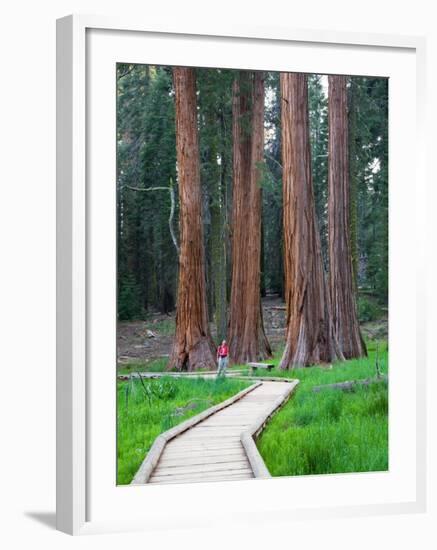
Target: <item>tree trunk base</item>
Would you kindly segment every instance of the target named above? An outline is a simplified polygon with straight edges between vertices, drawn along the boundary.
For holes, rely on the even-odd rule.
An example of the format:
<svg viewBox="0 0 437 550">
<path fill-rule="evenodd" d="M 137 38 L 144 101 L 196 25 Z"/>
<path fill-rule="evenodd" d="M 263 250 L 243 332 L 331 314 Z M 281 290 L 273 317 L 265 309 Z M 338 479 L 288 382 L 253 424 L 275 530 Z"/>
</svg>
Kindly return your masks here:
<svg viewBox="0 0 437 550">
<path fill-rule="evenodd" d="M 206 336 L 199 339 L 195 346 L 188 350 L 184 348 L 181 352 L 181 348 L 176 344 L 169 361 L 166 370 L 173 370 L 190 372 L 200 370 L 214 370 L 217 368 L 215 348 L 213 342 L 209 337 Z"/>
<path fill-rule="evenodd" d="M 232 364 L 245 364 L 249 362 L 259 362 L 272 357 L 272 352 L 270 346 L 267 341 L 267 344 L 262 347 L 262 349 L 255 350 L 251 347 L 243 348 L 239 344 L 235 344 L 235 349 L 237 349 L 238 353 L 236 352 L 232 353 L 232 349 L 230 346 L 230 358 Z"/>
</svg>

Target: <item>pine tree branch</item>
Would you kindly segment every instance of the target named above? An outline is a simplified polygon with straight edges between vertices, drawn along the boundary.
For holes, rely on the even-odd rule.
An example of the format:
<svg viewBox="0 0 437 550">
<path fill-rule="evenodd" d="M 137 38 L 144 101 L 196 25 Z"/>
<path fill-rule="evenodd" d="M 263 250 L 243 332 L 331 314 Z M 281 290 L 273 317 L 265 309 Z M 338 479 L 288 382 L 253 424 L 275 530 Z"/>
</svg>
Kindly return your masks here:
<svg viewBox="0 0 437 550">
<path fill-rule="evenodd" d="M 130 73 L 132 72 L 135 67 L 135 65 L 132 65 L 131 67 L 122 73 L 117 76 L 117 81 L 126 76 Z"/>
<path fill-rule="evenodd" d="M 173 220 L 175 208 L 175 200 L 173 182 L 172 178 L 170 178 L 169 190 L 171 202 L 171 206 L 169 218 L 168 222 L 169 224 L 169 228 L 172 240 L 178 254 L 178 256 L 180 251 L 176 236 L 174 231 Z"/>
<path fill-rule="evenodd" d="M 269 154 L 265 152 L 264 151 L 264 156 L 268 159 L 275 163 L 281 170 L 283 169 L 282 164 L 272 156 Z"/>
<path fill-rule="evenodd" d="M 145 188 L 136 187 L 128 185 L 126 185 L 127 188 L 135 191 L 139 191 L 143 192 L 159 190 L 164 190 L 168 191 L 169 189 L 169 187 L 165 187 L 161 186 Z"/>
</svg>

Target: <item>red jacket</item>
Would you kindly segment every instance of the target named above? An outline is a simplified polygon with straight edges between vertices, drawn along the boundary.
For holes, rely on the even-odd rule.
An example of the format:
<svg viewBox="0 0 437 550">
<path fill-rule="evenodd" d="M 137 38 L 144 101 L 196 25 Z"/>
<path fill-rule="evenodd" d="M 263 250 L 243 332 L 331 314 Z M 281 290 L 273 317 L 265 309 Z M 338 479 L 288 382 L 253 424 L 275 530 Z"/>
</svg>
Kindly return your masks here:
<svg viewBox="0 0 437 550">
<path fill-rule="evenodd" d="M 227 345 L 225 344 L 226 345 L 221 345 L 218 347 L 217 354 L 220 357 L 224 357 L 228 356 L 229 350 Z"/>
</svg>

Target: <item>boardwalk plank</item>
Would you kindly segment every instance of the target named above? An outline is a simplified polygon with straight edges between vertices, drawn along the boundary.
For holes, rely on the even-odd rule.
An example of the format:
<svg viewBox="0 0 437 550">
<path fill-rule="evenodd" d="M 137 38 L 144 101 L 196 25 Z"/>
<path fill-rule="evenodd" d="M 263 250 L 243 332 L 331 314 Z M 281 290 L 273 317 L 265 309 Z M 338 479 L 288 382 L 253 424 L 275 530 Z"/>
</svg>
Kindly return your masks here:
<svg viewBox="0 0 437 550">
<path fill-rule="evenodd" d="M 194 449 L 190 447 L 185 448 L 187 449 L 179 448 L 174 448 L 165 450 L 161 456 L 161 460 L 165 460 L 170 457 L 177 456 L 199 456 L 208 455 L 212 456 L 218 454 L 223 455 L 243 453 L 244 455 L 244 449 L 240 443 L 238 446 L 223 448 L 219 446 L 212 448 L 199 447 Z"/>
<path fill-rule="evenodd" d="M 178 483 L 181 484 L 191 483 L 206 482 L 231 481 L 253 479 L 253 474 L 229 474 L 223 473 L 223 475 L 219 475 L 185 476 L 175 476 L 164 478 L 154 478 L 149 481 L 149 483 L 170 484 Z"/>
<path fill-rule="evenodd" d="M 217 469 L 211 468 L 206 470 L 186 471 L 177 471 L 171 472 L 167 470 L 166 472 L 158 472 L 152 479 L 162 478 L 171 479 L 175 478 L 180 477 L 192 476 L 194 478 L 198 477 L 215 476 L 219 477 L 229 475 L 229 476 L 242 475 L 248 475 L 249 477 L 253 475 L 252 470 L 248 464 L 239 468 L 234 468 L 233 470 L 221 469 Z"/>
<path fill-rule="evenodd" d="M 155 476 L 161 476 L 181 474 L 185 474 L 209 472 L 215 472 L 224 471 L 228 472 L 233 471 L 237 471 L 252 472 L 251 468 L 247 459 L 234 462 L 229 461 L 223 462 L 218 462 L 206 464 L 170 466 L 158 466 L 155 471 Z"/>
<path fill-rule="evenodd" d="M 199 482 L 250 479 L 254 477 L 248 458 L 241 442 L 241 433 L 249 428 L 270 404 L 284 393 L 284 385 L 273 382 L 264 382 L 260 386 L 234 404 L 215 413 L 167 443 L 160 459 L 150 478 L 148 483 L 176 483 Z"/>
<path fill-rule="evenodd" d="M 204 455 L 188 456 L 190 455 L 182 456 L 178 455 L 174 457 L 160 461 L 160 468 L 164 468 L 183 465 L 187 466 L 190 465 L 195 465 L 223 463 L 228 463 L 231 461 L 247 462 L 247 457 L 242 451 L 241 453 L 230 455 Z"/>
</svg>

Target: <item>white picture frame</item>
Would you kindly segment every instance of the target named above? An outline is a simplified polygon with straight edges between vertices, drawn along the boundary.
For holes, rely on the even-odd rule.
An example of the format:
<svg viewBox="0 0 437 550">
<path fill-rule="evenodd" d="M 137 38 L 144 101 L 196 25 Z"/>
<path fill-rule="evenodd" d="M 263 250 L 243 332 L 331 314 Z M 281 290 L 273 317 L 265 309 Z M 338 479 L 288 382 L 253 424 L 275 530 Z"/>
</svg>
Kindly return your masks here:
<svg viewBox="0 0 437 550">
<path fill-rule="evenodd" d="M 418 205 L 425 200 L 424 119 L 425 39 L 420 37 L 329 32 L 280 28 L 222 27 L 218 28 L 193 25 L 189 28 L 161 26 L 119 18 L 73 15 L 57 21 L 57 529 L 72 534 L 162 527 L 166 524 L 205 525 L 208 520 L 200 503 L 212 490 L 219 504 L 226 490 L 235 492 L 235 502 L 249 502 L 251 507 L 234 514 L 234 522 L 257 517 L 267 520 L 274 514 L 292 512 L 295 518 L 425 511 L 426 496 L 425 309 L 425 246 L 418 237 L 426 224 Z M 110 228 L 113 204 L 109 195 L 98 212 L 93 200 L 95 188 L 88 183 L 96 180 L 95 165 L 99 171 L 98 151 L 93 149 L 94 131 L 107 136 L 100 146 L 103 157 L 115 143 L 115 134 L 108 133 L 114 122 L 110 115 L 107 128 L 98 126 L 103 109 L 110 108 L 112 91 L 100 101 L 100 113 L 86 132 L 96 104 L 90 84 L 98 88 L 100 99 L 105 93 L 109 73 L 103 71 L 120 55 L 119 61 L 150 62 L 136 46 L 143 36 L 160 44 L 175 40 L 182 47 L 153 56 L 158 64 L 201 64 L 184 54 L 183 42 L 193 56 L 200 56 L 199 43 L 215 46 L 209 50 L 212 66 L 227 66 L 232 55 L 232 67 L 246 56 L 245 67 L 275 70 L 291 70 L 285 63 L 268 61 L 267 48 L 302 48 L 317 51 L 319 60 L 325 51 L 340 60 L 337 66 L 348 74 L 351 60 L 360 50 L 365 68 L 365 56 L 386 55 L 388 64 L 398 56 L 397 75 L 403 70 L 414 72 L 405 118 L 416 144 L 416 155 L 405 175 L 396 170 L 394 159 L 403 150 L 401 141 L 390 147 L 390 177 L 413 178 L 416 204 L 413 235 L 405 243 L 414 255 L 414 265 L 403 269 L 404 282 L 414 280 L 413 291 L 404 304 L 415 320 L 416 330 L 406 354 L 417 367 L 409 380 L 415 415 L 405 426 L 405 434 L 416 444 L 405 453 L 408 474 L 410 482 L 402 497 L 393 490 L 392 497 L 380 501 L 353 499 L 346 505 L 340 500 L 329 505 L 326 496 L 337 486 L 348 494 L 352 476 L 317 476 L 310 479 L 286 478 L 255 482 L 232 482 L 227 484 L 196 484 L 191 504 L 198 513 L 188 518 L 168 509 L 164 524 L 159 518 L 166 498 L 179 503 L 186 495 L 187 486 L 153 487 L 153 500 L 156 513 L 118 516 L 116 507 L 100 507 L 95 519 L 89 510 L 98 502 L 113 499 L 113 490 L 106 492 L 98 485 L 92 489 L 96 460 L 103 466 L 101 456 L 92 451 L 94 438 L 100 438 L 98 446 L 107 450 L 113 443 L 115 432 L 114 412 L 108 415 L 108 434 L 96 435 L 95 402 L 99 398 L 99 408 L 108 413 L 112 398 L 109 375 L 102 388 L 109 388 L 101 402 L 93 382 L 97 372 L 93 353 L 115 332 L 112 316 L 96 333 L 97 317 L 106 314 L 97 307 L 101 303 L 95 282 L 100 277 L 92 255 L 102 235 L 96 229 L 96 219 Z M 291 481 L 296 492 L 312 490 L 319 494 L 317 505 L 278 502 L 272 507 L 272 496 L 281 492 L 281 485 Z M 140 488 L 117 488 L 121 505 L 135 508 L 148 497 Z M 397 316 L 390 320 L 398 339 L 402 339 L 402 313 L 393 301 L 393 289 L 402 290 L 402 282 L 390 280 L 390 308 Z M 401 183 L 398 192 L 390 188 L 390 215 L 394 221 L 405 206 Z M 112 240 L 99 255 L 102 268 L 114 260 Z M 318 61 L 293 67 L 304 72 L 324 72 Z M 107 283 L 100 285 L 106 297 L 114 291 L 114 277 L 109 274 Z M 115 166 L 112 160 L 106 163 L 107 172 L 98 172 L 98 178 L 112 178 Z M 400 113 L 403 98 L 392 97 L 394 113 Z M 114 339 L 106 356 L 108 363 L 116 356 Z M 381 478 L 367 477 L 361 485 L 381 484 Z M 396 342 L 390 340 L 390 361 L 396 360 Z M 116 36 L 128 37 L 125 47 L 119 49 Z M 390 249 L 396 255 L 398 246 L 390 235 Z M 263 483 L 263 497 L 257 497 L 257 483 Z M 399 381 L 400 392 L 408 390 L 405 379 Z M 399 122 L 390 118 L 390 130 Z M 92 55 L 105 55 L 101 63 Z M 390 445 L 402 444 L 391 437 Z M 398 413 L 391 406 L 390 415 Z M 107 475 L 105 483 L 113 483 Z M 105 311 L 111 311 L 112 301 Z"/>
</svg>

